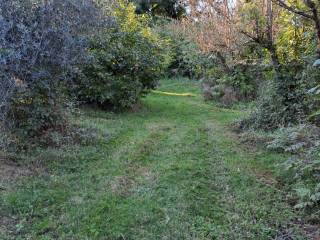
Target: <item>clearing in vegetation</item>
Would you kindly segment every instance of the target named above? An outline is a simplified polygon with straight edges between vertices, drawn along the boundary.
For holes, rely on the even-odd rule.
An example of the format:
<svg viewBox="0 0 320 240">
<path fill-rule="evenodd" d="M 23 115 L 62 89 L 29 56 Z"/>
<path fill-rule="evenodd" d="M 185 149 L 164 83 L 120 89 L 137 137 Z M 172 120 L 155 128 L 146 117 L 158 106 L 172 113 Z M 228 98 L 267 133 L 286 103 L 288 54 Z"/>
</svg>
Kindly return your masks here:
<svg viewBox="0 0 320 240">
<path fill-rule="evenodd" d="M 222 109 L 204 102 L 199 91 L 199 83 L 187 79 L 163 80 L 158 92 L 150 93 L 142 102 L 141 108 L 135 112 L 115 114 L 94 110 L 84 110 L 82 115 L 74 120 L 85 127 L 98 128 L 99 140 L 84 146 L 66 146 L 61 149 L 50 149 L 36 153 L 32 163 L 41 162 L 46 170 L 32 176 L 25 177 L 5 190 L 1 189 L 0 201 L 1 219 L 0 236 L 4 239 L 192 239 L 308 239 L 302 234 L 299 218 L 286 201 L 285 194 L 273 174 L 277 165 L 287 158 L 282 155 L 242 146 L 230 130 L 229 123 L 245 115 L 243 111 Z"/>
</svg>

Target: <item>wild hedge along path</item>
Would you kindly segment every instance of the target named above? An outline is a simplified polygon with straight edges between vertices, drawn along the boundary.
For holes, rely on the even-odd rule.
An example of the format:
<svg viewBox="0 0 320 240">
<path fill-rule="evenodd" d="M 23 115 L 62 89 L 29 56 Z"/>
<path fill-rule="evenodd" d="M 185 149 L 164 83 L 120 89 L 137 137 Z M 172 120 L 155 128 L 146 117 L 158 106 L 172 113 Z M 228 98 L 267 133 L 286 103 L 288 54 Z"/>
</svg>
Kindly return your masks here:
<svg viewBox="0 0 320 240">
<path fill-rule="evenodd" d="M 248 150 L 232 137 L 227 125 L 244 114 L 240 111 L 221 109 L 203 102 L 196 82 L 184 80 L 168 80 L 162 82 L 160 89 L 143 100 L 142 108 L 132 113 L 113 114 L 100 111 L 88 111 L 75 121 L 83 126 L 98 128 L 99 141 L 85 146 L 70 146 L 60 150 L 45 150 L 40 157 L 44 163 L 48 164 L 46 173 L 23 180 L 18 186 L 11 187 L 12 191 L 1 195 L 1 211 L 12 223 L 0 231 L 4 239 L 171 239 L 291 239 L 306 239 L 293 224 L 297 217 L 285 200 L 285 195 L 277 186 L 271 174 L 277 163 L 283 160 L 281 155 L 260 151 Z"/>
</svg>

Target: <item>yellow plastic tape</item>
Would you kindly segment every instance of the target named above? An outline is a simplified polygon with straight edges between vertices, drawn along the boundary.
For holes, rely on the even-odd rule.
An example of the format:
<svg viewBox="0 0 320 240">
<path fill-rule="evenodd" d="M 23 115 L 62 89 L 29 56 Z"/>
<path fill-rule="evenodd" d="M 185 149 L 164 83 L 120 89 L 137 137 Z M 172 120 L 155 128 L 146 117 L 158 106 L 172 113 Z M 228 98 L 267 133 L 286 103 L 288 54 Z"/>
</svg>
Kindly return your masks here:
<svg viewBox="0 0 320 240">
<path fill-rule="evenodd" d="M 194 97 L 197 95 L 190 93 L 178 93 L 166 92 L 153 90 L 152 92 L 154 93 L 166 95 L 173 96 L 177 96 L 190 97 Z"/>
</svg>

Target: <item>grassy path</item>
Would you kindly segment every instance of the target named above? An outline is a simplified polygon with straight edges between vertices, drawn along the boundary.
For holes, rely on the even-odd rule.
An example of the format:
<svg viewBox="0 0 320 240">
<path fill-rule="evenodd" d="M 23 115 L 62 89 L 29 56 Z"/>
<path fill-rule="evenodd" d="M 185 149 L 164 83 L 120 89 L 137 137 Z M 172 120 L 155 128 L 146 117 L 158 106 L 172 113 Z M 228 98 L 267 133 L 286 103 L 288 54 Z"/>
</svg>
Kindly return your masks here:
<svg viewBox="0 0 320 240">
<path fill-rule="evenodd" d="M 290 230 L 295 239 L 300 239 L 289 224 L 296 218 L 280 191 L 259 177 L 267 175 L 281 159 L 280 155 L 264 152 L 250 152 L 238 144 L 227 129 L 227 124 L 244 114 L 238 111 L 220 109 L 203 102 L 196 83 L 176 80 L 164 81 L 161 88 L 144 99 L 142 109 L 134 113 L 112 114 L 90 110 L 76 122 L 84 126 L 92 126 L 99 129 L 100 140 L 88 146 L 68 146 L 60 150 L 47 150 L 39 157 L 48 164 L 47 173 L 28 179 L 0 197 L 1 213 L 16 223 L 2 232 L 3 239 L 134 239 L 140 240 L 167 239 L 274 239 Z M 188 96 L 170 93 L 190 93 Z"/>
</svg>

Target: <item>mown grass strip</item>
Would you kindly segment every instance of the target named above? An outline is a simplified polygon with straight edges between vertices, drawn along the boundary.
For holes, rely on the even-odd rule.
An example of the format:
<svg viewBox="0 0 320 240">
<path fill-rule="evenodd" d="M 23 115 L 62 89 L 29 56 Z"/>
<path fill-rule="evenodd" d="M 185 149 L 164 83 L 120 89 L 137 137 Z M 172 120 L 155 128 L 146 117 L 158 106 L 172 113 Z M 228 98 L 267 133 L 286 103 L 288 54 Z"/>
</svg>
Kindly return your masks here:
<svg viewBox="0 0 320 240">
<path fill-rule="evenodd" d="M 297 234 L 289 223 L 298 216 L 286 202 L 281 193 L 251 173 L 270 171 L 281 161 L 281 156 L 275 153 L 247 151 L 231 136 L 227 128 L 228 124 L 241 116 L 243 112 L 223 109 L 204 103 L 199 94 L 198 83 L 189 81 L 169 80 L 162 82 L 160 94 L 151 94 L 142 100 L 144 106 L 139 112 L 111 114 L 100 111 L 85 110 L 83 116 L 77 120 L 81 126 L 91 126 L 101 131 L 102 137 L 107 130 L 109 136 L 86 146 L 68 146 L 64 149 L 43 150 L 44 161 L 49 173 L 24 180 L 10 191 L 0 195 L 0 211 L 16 220 L 8 236 L 0 231 L 0 239 L 116 239 L 140 240 L 161 239 L 203 240 L 212 239 L 254 239 L 265 240 L 274 239 L 280 234 L 289 232 L 292 239 L 308 239 Z M 195 98 L 173 97 L 178 92 L 195 92 Z"/>
</svg>

